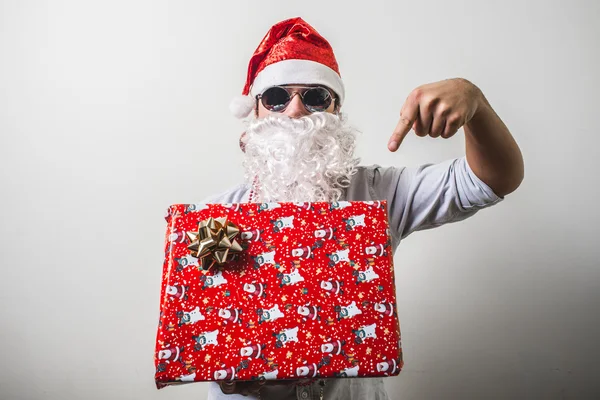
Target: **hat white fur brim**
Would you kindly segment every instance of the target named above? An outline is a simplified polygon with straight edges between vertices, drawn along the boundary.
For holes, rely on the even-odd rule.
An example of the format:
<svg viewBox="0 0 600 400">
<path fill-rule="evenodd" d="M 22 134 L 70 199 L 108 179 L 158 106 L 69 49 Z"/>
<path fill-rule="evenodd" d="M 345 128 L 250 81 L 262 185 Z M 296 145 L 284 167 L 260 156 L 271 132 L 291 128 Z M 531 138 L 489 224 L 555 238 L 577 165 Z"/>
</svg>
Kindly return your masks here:
<svg viewBox="0 0 600 400">
<path fill-rule="evenodd" d="M 254 97 L 270 86 L 296 84 L 324 85 L 333 90 L 338 96 L 340 105 L 344 102 L 345 92 L 343 83 L 340 76 L 332 69 L 325 65 L 314 61 L 295 59 L 281 61 L 267 66 L 256 76 L 251 89 L 251 96 Z"/>
<path fill-rule="evenodd" d="M 332 69 L 323 64 L 308 60 L 292 59 L 290 60 L 284 60 L 270 65 L 266 67 L 256 76 L 248 96 L 238 96 L 231 101 L 230 106 L 230 111 L 235 117 L 240 119 L 249 116 L 255 107 L 254 100 L 255 96 L 261 93 L 267 88 L 272 86 L 296 84 L 305 85 L 322 85 L 326 86 L 335 92 L 338 97 L 338 106 L 343 105 L 345 94 L 345 89 L 341 77 Z"/>
</svg>

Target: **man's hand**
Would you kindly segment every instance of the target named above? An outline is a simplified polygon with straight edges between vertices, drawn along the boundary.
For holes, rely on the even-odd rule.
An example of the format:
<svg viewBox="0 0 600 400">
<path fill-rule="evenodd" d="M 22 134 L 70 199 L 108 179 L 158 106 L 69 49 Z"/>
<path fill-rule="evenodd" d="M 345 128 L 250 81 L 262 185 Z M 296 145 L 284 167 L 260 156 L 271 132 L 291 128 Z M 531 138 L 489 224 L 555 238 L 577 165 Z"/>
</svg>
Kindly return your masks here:
<svg viewBox="0 0 600 400">
<path fill-rule="evenodd" d="M 266 380 L 260 380 L 252 382 L 238 382 L 234 381 L 230 382 L 224 381 L 219 382 L 220 387 L 222 392 L 227 395 L 236 394 L 240 394 L 246 396 L 250 394 L 254 394 L 259 392 L 262 387 L 266 382 Z"/>
<path fill-rule="evenodd" d="M 475 114 L 482 101 L 482 93 L 475 85 L 464 79 L 459 78 L 441 81 L 421 86 L 413 90 L 406 100 L 401 110 L 401 117 L 388 143 L 388 149 L 393 152 L 397 150 L 410 130 L 413 129 L 417 135 L 422 137 L 427 136 L 448 138 L 453 136 L 460 128 L 471 120 Z"/>
</svg>

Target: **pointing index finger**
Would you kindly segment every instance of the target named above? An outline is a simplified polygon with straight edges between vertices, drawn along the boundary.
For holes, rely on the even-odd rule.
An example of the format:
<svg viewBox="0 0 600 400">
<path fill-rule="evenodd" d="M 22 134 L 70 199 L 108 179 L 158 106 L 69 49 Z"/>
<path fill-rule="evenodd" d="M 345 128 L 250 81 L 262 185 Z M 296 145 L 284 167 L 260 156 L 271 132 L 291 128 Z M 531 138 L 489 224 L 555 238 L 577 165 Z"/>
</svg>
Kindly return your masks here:
<svg viewBox="0 0 600 400">
<path fill-rule="evenodd" d="M 388 144 L 388 149 L 393 152 L 397 150 L 406 136 L 410 131 L 418 115 L 418 103 L 409 97 L 402 108 L 400 120 L 395 128 Z"/>
</svg>

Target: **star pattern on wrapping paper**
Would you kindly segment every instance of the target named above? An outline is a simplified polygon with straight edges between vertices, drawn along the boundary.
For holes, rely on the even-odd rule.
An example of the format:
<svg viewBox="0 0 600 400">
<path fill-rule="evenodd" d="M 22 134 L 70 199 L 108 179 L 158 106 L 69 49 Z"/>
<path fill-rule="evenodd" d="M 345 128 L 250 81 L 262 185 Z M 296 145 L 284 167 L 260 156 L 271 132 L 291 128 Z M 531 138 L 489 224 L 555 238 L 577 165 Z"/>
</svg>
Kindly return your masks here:
<svg viewBox="0 0 600 400">
<path fill-rule="evenodd" d="M 372 350 L 369 346 L 366 350 L 366 354 L 369 355 L 371 354 Z"/>
<path fill-rule="evenodd" d="M 389 334 L 389 329 L 386 327 L 384 330 L 384 334 L 387 335 Z"/>
<path fill-rule="evenodd" d="M 205 305 L 208 304 L 209 301 L 208 298 L 205 297 L 203 300 L 203 302 Z"/>
<path fill-rule="evenodd" d="M 306 221 L 304 220 L 302 220 L 301 223 L 302 226 L 305 226 L 306 225 Z"/>
<path fill-rule="evenodd" d="M 289 350 L 286 354 L 286 358 L 289 359 L 291 359 L 293 355 L 294 354 L 290 351 Z"/>
<path fill-rule="evenodd" d="M 310 339 L 312 336 L 311 332 L 307 332 L 306 334 L 306 338 Z"/>
<path fill-rule="evenodd" d="M 205 362 L 209 362 L 211 358 L 211 355 L 209 354 L 207 354 L 204 359 Z"/>
<path fill-rule="evenodd" d="M 287 235 L 284 235 L 282 239 L 282 240 L 284 243 L 288 241 L 288 239 L 289 239 Z"/>
<path fill-rule="evenodd" d="M 232 339 L 231 335 L 227 335 L 226 340 L 226 342 L 230 342 Z"/>
<path fill-rule="evenodd" d="M 358 232 L 355 237 L 356 240 L 360 240 L 361 236 Z"/>
<path fill-rule="evenodd" d="M 372 218 L 372 223 L 375 224 L 378 222 L 378 219 L 375 217 Z"/>
<path fill-rule="evenodd" d="M 359 300 L 360 299 L 363 299 L 364 295 L 361 291 L 358 295 Z"/>
</svg>

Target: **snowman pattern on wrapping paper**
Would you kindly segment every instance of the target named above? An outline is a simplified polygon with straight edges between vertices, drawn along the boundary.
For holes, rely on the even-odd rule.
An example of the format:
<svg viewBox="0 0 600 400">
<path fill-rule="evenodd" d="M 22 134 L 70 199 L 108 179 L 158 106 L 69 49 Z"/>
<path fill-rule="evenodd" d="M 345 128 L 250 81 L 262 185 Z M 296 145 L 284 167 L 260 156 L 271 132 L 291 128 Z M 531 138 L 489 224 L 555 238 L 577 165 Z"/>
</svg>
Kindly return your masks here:
<svg viewBox="0 0 600 400">
<path fill-rule="evenodd" d="M 270 265 L 275 267 L 278 268 L 278 264 L 275 262 L 276 250 L 272 250 L 268 252 L 264 252 L 255 257 L 253 257 L 254 263 L 254 268 L 257 269 L 265 265 Z"/>
<path fill-rule="evenodd" d="M 224 277 L 221 270 L 217 270 L 214 274 L 210 275 L 209 274 L 200 276 L 200 279 L 203 284 L 201 289 L 214 288 L 223 285 L 227 283 L 227 281 Z"/>
<path fill-rule="evenodd" d="M 349 231 L 355 229 L 358 227 L 366 227 L 365 220 L 365 214 L 361 214 L 361 215 L 352 216 L 347 219 L 343 219 L 343 220 L 346 224 L 345 230 Z"/>
<path fill-rule="evenodd" d="M 328 266 L 332 267 L 340 263 L 344 262 L 348 263 L 353 264 L 352 260 L 349 259 L 349 249 L 345 249 L 343 250 L 337 250 L 331 254 L 327 254 L 327 256 L 330 260 Z"/>
<path fill-rule="evenodd" d="M 336 305 L 335 310 L 337 314 L 338 321 L 343 319 L 347 319 L 355 317 L 357 315 L 362 314 L 362 311 L 357 306 L 355 301 L 352 301 L 349 305 L 345 306 L 337 306 Z"/>
<path fill-rule="evenodd" d="M 282 217 L 278 219 L 274 220 L 270 220 L 273 227 L 273 232 L 277 233 L 280 232 L 285 229 L 289 229 L 294 228 L 294 218 L 296 218 L 292 215 L 293 216 Z"/>
<path fill-rule="evenodd" d="M 355 343 L 360 344 L 362 344 L 366 339 L 373 338 L 373 339 L 377 337 L 376 332 L 376 324 L 374 323 L 366 326 L 362 326 L 357 329 L 352 331 L 356 336 L 355 341 Z"/>
<path fill-rule="evenodd" d="M 205 316 L 200 312 L 200 308 L 198 305 L 196 308 L 190 311 L 178 311 L 177 316 L 179 319 L 179 326 L 186 325 L 195 324 L 196 322 L 204 320 Z"/>
<path fill-rule="evenodd" d="M 205 210 L 209 208 L 207 204 L 203 203 L 198 203 L 194 204 L 188 204 L 184 212 L 186 214 L 194 212 L 199 212 Z"/>
<path fill-rule="evenodd" d="M 189 254 L 185 256 L 180 258 L 176 258 L 175 260 L 177 263 L 177 271 L 180 271 L 190 266 L 199 267 L 199 262 L 197 258 L 192 256 Z"/>
<path fill-rule="evenodd" d="M 261 203 L 258 208 L 257 213 L 268 211 L 272 211 L 276 209 L 281 208 L 281 204 L 279 203 Z"/>
<path fill-rule="evenodd" d="M 195 346 L 195 350 L 197 351 L 205 349 L 208 346 L 214 346 L 218 345 L 218 338 L 219 330 L 213 330 L 215 331 L 204 332 L 191 338 L 196 342 Z"/>
<path fill-rule="evenodd" d="M 353 274 L 356 278 L 356 282 L 357 284 L 362 283 L 367 283 L 379 278 L 379 275 L 374 271 L 373 266 L 370 266 L 364 270 L 359 270 L 353 271 Z"/>
<path fill-rule="evenodd" d="M 280 348 L 285 346 L 291 342 L 298 342 L 298 333 L 299 327 L 294 327 L 296 328 L 291 328 L 285 329 L 278 333 L 273 333 L 276 339 L 276 348 Z"/>
<path fill-rule="evenodd" d="M 269 309 L 264 309 L 260 308 L 255 312 L 259 315 L 259 319 L 258 323 L 260 324 L 264 322 L 272 322 L 280 318 L 284 318 L 284 314 L 279 310 L 279 306 L 280 305 L 276 304 Z"/>
<path fill-rule="evenodd" d="M 279 273 L 278 272 L 277 277 L 280 281 L 280 287 L 293 285 L 298 283 L 304 281 L 304 277 L 300 274 L 299 270 L 293 267 L 291 273 Z"/>
<path fill-rule="evenodd" d="M 329 265 L 340 269 L 330 271 L 347 271 L 337 276 L 325 274 L 316 279 L 314 290 L 322 296 L 337 296 L 339 300 L 334 308 L 338 321 L 347 320 L 352 324 L 352 319 L 369 311 L 383 323 L 385 317 L 395 317 L 395 306 L 381 297 L 358 304 L 354 297 L 359 291 L 351 284 L 346 302 L 344 288 L 348 283 L 348 275 L 354 276 L 357 283 L 376 290 L 362 289 L 367 296 L 378 293 L 376 287 L 366 285 L 379 278 L 379 268 L 372 261 L 361 267 L 350 259 L 362 254 L 369 257 L 387 257 L 389 245 L 371 241 L 359 248 L 354 247 L 352 253 L 345 243 L 351 243 L 355 233 L 350 231 L 367 226 L 365 216 L 359 212 L 345 212 L 337 215 L 351 215 L 337 226 L 313 224 L 305 227 L 304 232 L 315 239 L 297 242 L 298 238 L 290 231 L 305 225 L 301 212 L 312 212 L 316 215 L 324 215 L 310 203 L 293 203 L 300 213 L 295 215 L 286 214 L 279 203 L 267 203 L 259 210 L 270 223 L 273 233 L 244 224 L 240 233 L 242 241 L 257 246 L 263 246 L 264 251 L 251 253 L 255 268 L 272 266 L 280 270 L 272 273 L 280 285 L 271 289 L 268 306 L 251 310 L 223 302 L 206 309 L 208 313 L 205 318 L 199 307 L 180 310 L 180 323 L 192 325 L 209 317 L 224 324 L 223 329 L 230 323 L 247 329 L 253 325 L 272 326 L 274 341 L 248 343 L 242 347 L 233 347 L 250 365 L 258 359 L 265 363 L 274 356 L 267 354 L 270 349 L 280 348 L 295 352 L 308 343 L 301 334 L 301 326 L 289 325 L 284 317 L 288 316 L 302 323 L 314 321 L 319 326 L 331 325 L 321 320 L 321 307 L 316 303 L 303 303 L 297 296 L 301 293 L 306 294 L 306 279 L 314 279 L 312 272 L 303 271 L 303 262 L 314 262 L 315 250 L 327 245 L 327 251 L 319 251 L 319 257 L 325 257 Z M 311 345 L 325 357 L 320 360 L 289 362 L 285 371 L 278 367 L 270 361 L 262 372 L 254 368 L 253 379 L 275 379 L 284 372 L 286 378 L 290 372 L 297 377 L 312 378 L 319 375 L 319 370 L 329 364 L 326 357 L 332 356 L 347 360 L 345 365 L 336 363 L 338 369 L 328 373 L 343 377 L 359 376 L 360 368 L 356 360 L 346 355 L 344 351 L 347 341 L 362 344 L 377 337 L 375 332 L 376 324 L 364 324 L 358 323 L 348 330 L 348 335 Z M 269 284 L 274 283 L 269 279 L 261 280 L 259 274 L 249 274 L 246 282 L 230 280 L 230 273 L 224 274 L 218 266 L 206 272 L 200 271 L 200 289 L 205 290 L 218 288 L 220 291 L 208 292 L 205 296 L 233 293 L 231 283 L 251 302 L 267 297 Z M 192 335 L 195 351 L 208 350 L 199 357 L 213 353 L 212 347 L 229 346 L 224 339 L 228 332 L 217 329 Z M 166 293 L 171 299 L 187 300 L 189 288 L 177 282 L 167 286 Z M 238 367 L 223 364 L 221 368 L 209 373 L 215 380 L 237 378 Z M 380 359 L 378 363 L 371 364 L 371 368 L 383 374 L 394 374 L 397 369 L 397 361 Z M 181 269 L 199 265 L 198 258 L 179 253 L 178 265 Z M 278 305 L 280 288 L 294 288 L 294 299 L 284 307 L 284 298 Z M 337 212 L 351 206 L 350 202 L 340 202 L 331 209 Z M 292 235 L 293 241 L 284 244 L 280 243 L 282 235 Z M 242 323 L 241 317 L 244 311 L 253 311 Z M 193 374 L 181 374 L 178 379 L 190 379 Z M 286 260 L 287 267 L 279 265 L 276 260 Z M 377 201 L 368 206 L 382 207 Z M 212 309 L 216 310 L 215 317 L 210 317 Z M 340 225 L 342 234 L 338 235 L 336 231 Z M 240 209 L 239 205 L 231 205 L 232 209 Z M 180 240 L 182 236 L 178 235 L 172 239 Z M 359 322 L 367 322 L 362 316 Z M 358 356 L 364 363 L 363 355 Z"/>
</svg>

